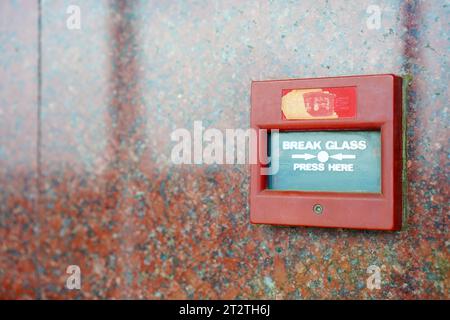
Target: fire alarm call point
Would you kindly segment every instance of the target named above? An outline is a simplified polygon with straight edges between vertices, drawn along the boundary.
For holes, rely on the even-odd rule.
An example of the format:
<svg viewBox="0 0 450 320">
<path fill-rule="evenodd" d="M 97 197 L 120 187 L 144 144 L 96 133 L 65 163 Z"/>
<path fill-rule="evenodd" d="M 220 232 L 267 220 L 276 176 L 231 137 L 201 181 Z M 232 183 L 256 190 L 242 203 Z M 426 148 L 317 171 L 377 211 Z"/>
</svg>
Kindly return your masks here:
<svg viewBox="0 0 450 320">
<path fill-rule="evenodd" d="M 263 224 L 386 230 L 398 230 L 401 226 L 403 207 L 403 159 L 402 78 L 394 75 L 380 75 L 265 81 L 253 81 L 251 92 L 251 127 L 258 132 L 265 131 L 267 136 L 259 134 L 254 137 L 259 161 L 251 165 L 250 204 L 251 223 Z"/>
</svg>

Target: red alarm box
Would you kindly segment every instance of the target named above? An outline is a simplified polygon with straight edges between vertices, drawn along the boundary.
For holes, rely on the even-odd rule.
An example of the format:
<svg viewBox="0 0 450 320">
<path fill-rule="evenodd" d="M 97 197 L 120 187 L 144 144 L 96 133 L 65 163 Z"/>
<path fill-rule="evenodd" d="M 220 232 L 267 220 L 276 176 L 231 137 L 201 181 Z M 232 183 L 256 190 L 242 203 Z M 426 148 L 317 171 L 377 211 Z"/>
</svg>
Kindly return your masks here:
<svg viewBox="0 0 450 320">
<path fill-rule="evenodd" d="M 259 132 L 267 132 L 267 138 L 260 134 L 253 136 L 253 142 L 257 147 L 258 161 L 251 165 L 250 200 L 250 215 L 252 223 L 261 224 L 386 230 L 400 230 L 404 207 L 402 182 L 404 174 L 402 104 L 402 78 L 394 75 L 377 75 L 262 81 L 252 81 L 251 98 L 251 128 Z"/>
</svg>

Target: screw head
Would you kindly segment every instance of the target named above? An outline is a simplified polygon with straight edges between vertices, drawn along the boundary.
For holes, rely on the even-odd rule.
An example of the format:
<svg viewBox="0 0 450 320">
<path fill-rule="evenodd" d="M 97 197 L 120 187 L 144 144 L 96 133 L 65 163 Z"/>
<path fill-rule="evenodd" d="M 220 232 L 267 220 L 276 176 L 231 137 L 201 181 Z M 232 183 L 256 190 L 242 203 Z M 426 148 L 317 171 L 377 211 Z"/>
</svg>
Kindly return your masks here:
<svg viewBox="0 0 450 320">
<path fill-rule="evenodd" d="M 313 212 L 317 214 L 321 214 L 323 213 L 323 209 L 322 205 L 318 204 L 315 204 L 313 207 Z"/>
</svg>

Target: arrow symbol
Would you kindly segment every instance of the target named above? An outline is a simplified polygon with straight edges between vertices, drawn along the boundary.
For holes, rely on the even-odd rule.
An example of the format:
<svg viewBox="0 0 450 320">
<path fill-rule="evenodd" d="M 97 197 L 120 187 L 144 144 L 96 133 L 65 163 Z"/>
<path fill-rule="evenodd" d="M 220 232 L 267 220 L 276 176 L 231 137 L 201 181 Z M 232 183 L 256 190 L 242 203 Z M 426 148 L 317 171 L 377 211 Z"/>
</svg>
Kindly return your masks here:
<svg viewBox="0 0 450 320">
<path fill-rule="evenodd" d="M 307 160 L 315 158 L 317 156 L 310 154 L 306 153 L 304 154 L 293 154 L 292 157 L 294 159 L 302 159 Z"/>
<path fill-rule="evenodd" d="M 330 158 L 336 159 L 337 160 L 350 159 L 354 159 L 357 157 L 354 155 L 345 155 L 341 153 L 334 155 L 330 155 Z"/>
</svg>

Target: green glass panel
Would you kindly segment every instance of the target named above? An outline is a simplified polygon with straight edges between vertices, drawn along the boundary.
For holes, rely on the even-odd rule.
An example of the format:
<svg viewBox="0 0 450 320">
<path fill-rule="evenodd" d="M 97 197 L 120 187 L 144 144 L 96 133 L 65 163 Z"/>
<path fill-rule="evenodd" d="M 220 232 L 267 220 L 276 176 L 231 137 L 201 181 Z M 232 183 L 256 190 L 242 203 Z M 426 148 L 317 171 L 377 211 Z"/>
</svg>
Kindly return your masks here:
<svg viewBox="0 0 450 320">
<path fill-rule="evenodd" d="M 282 132 L 278 133 L 279 140 L 278 144 L 279 152 L 278 170 L 275 174 L 268 176 L 268 188 L 278 190 L 322 191 L 364 193 L 381 193 L 381 144 L 379 131 L 297 131 L 295 132 Z M 277 155 L 272 142 L 269 147 L 270 155 Z M 276 170 L 276 159 L 272 159 L 272 167 Z"/>
</svg>

